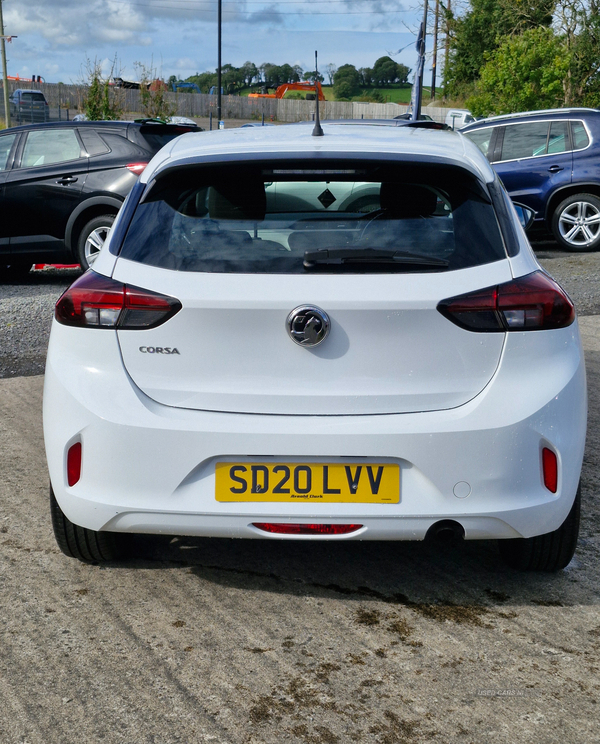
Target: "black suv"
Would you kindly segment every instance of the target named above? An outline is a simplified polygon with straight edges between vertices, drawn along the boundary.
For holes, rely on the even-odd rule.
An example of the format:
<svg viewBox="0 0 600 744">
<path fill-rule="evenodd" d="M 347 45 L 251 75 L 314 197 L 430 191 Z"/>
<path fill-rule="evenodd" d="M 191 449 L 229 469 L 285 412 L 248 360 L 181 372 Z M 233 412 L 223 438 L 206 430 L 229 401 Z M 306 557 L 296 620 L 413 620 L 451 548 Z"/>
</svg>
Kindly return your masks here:
<svg viewBox="0 0 600 744">
<path fill-rule="evenodd" d="M 469 125 L 459 130 L 481 149 L 501 178 L 511 198 L 533 209 L 536 213 L 533 225 L 542 231 L 550 230 L 560 246 L 569 251 L 592 251 L 600 248 L 600 111 L 593 109 L 573 108 L 520 113 L 489 118 Z"/>
<path fill-rule="evenodd" d="M 93 262 L 126 196 L 153 155 L 168 142 L 183 133 L 201 130 L 197 127 L 149 122 L 60 122 L 16 127 L 0 132 L 0 277 L 28 272 L 33 263 L 79 263 L 85 270 Z"/>
</svg>

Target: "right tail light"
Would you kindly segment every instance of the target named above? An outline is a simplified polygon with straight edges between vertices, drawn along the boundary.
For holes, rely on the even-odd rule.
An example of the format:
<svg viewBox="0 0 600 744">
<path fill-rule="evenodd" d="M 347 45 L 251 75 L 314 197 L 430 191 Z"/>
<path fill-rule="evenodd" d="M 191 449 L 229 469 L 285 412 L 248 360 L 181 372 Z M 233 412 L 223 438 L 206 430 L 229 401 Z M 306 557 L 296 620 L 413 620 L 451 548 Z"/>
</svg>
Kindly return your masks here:
<svg viewBox="0 0 600 744">
<path fill-rule="evenodd" d="M 460 327 L 470 331 L 483 332 L 493 332 L 545 330 L 567 327 L 574 322 L 575 312 L 573 304 L 568 296 L 556 282 L 543 272 L 537 271 L 506 283 L 443 300 L 437 306 L 439 312 Z"/>
</svg>

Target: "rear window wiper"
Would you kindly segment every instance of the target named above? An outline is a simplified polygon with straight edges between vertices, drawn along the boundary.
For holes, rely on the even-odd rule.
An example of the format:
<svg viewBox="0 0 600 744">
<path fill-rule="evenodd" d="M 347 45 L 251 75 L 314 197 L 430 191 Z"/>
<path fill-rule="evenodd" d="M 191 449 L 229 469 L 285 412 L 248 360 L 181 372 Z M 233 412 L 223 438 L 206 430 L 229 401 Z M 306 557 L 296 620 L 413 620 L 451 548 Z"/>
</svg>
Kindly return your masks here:
<svg viewBox="0 0 600 744">
<path fill-rule="evenodd" d="M 329 264 L 364 263 L 384 263 L 400 265 L 408 265 L 441 268 L 446 268 L 450 264 L 447 260 L 433 257 L 429 257 L 412 253 L 394 250 L 366 248 L 355 249 L 347 248 L 333 248 L 305 252 L 303 263 L 305 268 L 312 268 L 318 265 Z"/>
</svg>

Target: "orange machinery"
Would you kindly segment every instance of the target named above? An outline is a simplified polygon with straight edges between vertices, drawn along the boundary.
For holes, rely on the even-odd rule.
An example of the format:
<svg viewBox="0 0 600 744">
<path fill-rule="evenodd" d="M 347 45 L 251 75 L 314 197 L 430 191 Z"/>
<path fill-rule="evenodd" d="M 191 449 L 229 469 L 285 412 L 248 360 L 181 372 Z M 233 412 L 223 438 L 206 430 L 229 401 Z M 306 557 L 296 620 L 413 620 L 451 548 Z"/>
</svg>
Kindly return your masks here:
<svg viewBox="0 0 600 744">
<path fill-rule="evenodd" d="M 247 98 L 267 98 L 282 99 L 288 91 L 295 90 L 310 92 L 318 91 L 319 101 L 326 101 L 321 85 L 317 80 L 316 84 L 308 82 L 286 83 L 279 86 L 273 94 L 250 93 Z"/>
</svg>

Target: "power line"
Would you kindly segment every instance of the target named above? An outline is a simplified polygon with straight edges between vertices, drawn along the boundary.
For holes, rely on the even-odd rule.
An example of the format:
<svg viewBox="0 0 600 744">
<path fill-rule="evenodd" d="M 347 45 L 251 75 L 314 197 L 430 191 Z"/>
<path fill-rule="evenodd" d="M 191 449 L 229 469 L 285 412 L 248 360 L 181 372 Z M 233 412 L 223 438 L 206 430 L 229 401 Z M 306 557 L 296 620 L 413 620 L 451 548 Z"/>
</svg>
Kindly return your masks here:
<svg viewBox="0 0 600 744">
<path fill-rule="evenodd" d="M 207 5 L 217 5 L 217 0 L 173 0 L 185 4 L 206 6 Z M 276 5 L 314 5 L 313 0 L 282 0 Z M 256 1 L 252 0 L 244 3 L 244 7 L 247 5 L 255 5 L 259 6 L 271 5 L 275 4 L 262 1 Z M 368 11 L 371 12 L 378 12 L 382 13 L 393 12 L 415 12 L 410 9 L 406 8 L 407 9 L 392 10 Z M 325 4 L 347 4 L 348 0 L 324 0 Z M 151 2 L 145 3 L 133 2 L 129 2 L 130 5 L 143 5 L 149 7 L 157 7 Z M 236 0 L 224 0 L 223 5 L 240 5 Z M 162 0 L 168 2 L 171 0 Z"/>
<path fill-rule="evenodd" d="M 413 12 L 409 9 L 404 9 L 380 11 L 346 11 L 324 12 L 285 11 L 281 12 L 277 10 L 271 11 L 266 9 L 262 11 L 254 11 L 262 16 L 309 16 L 313 17 L 335 15 L 341 15 L 345 16 L 352 15 L 379 15 L 393 13 L 402 13 Z M 170 5 L 161 5 L 136 2 L 129 2 L 128 5 L 133 6 L 139 6 L 151 9 L 162 9 L 176 11 L 183 11 L 188 12 L 195 9 L 192 5 L 185 7 Z M 246 15 L 243 10 L 234 11 L 230 11 L 223 9 L 223 15 Z M 198 6 L 196 10 L 202 10 L 202 6 Z M 281 4 L 296 4 L 294 3 L 278 3 Z M 184 0 L 176 0 L 176 2 L 181 2 Z M 306 3 L 307 5 L 314 3 Z M 203 3 L 204 7 L 207 4 Z M 335 2 L 336 0 L 330 0 Z"/>
</svg>

